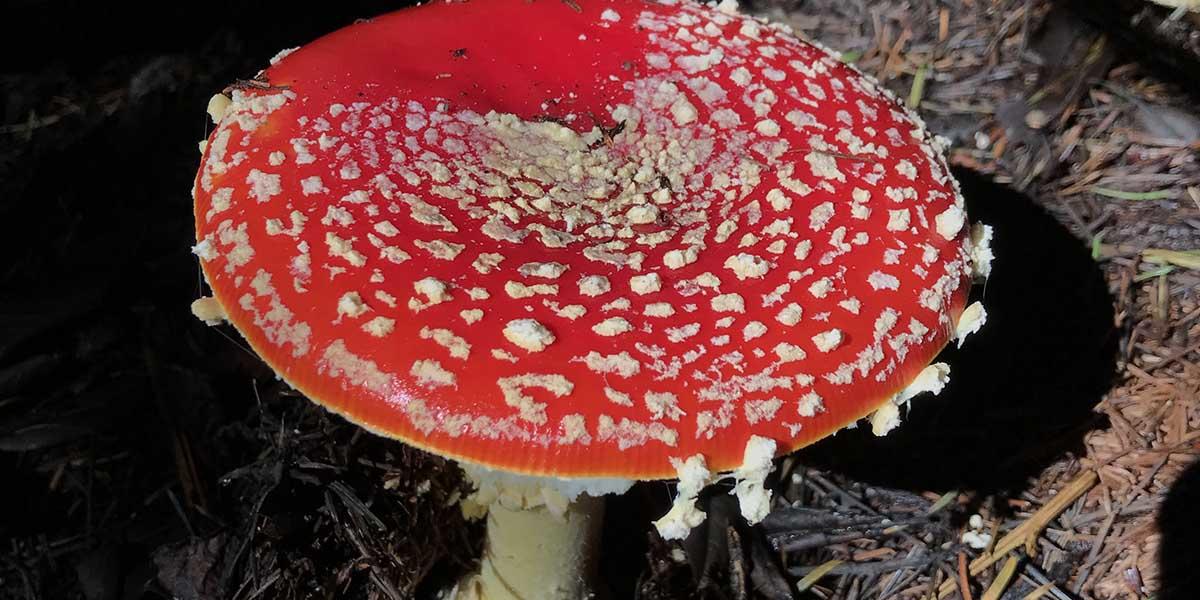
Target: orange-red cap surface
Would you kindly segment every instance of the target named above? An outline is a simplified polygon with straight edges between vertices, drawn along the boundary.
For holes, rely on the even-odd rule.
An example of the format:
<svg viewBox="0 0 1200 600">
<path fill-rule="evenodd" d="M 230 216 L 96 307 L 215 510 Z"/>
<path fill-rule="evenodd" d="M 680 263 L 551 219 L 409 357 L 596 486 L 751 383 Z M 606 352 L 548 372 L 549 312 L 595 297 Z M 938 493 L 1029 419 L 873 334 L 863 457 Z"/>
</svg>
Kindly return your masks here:
<svg viewBox="0 0 1200 600">
<path fill-rule="evenodd" d="M 690 2 L 473 0 L 428 4 L 355 24 L 274 60 L 257 85 L 239 88 L 207 144 L 196 185 L 197 255 L 228 318 L 277 372 L 311 399 L 378 433 L 448 456 L 515 472 L 573 477 L 663 478 L 675 475 L 669 459 L 702 453 L 713 471 L 736 467 L 752 434 L 774 439 L 782 452 L 810 443 L 870 413 L 911 381 L 950 338 L 970 283 L 969 233 L 954 183 L 928 132 L 873 82 L 777 25 Z"/>
</svg>

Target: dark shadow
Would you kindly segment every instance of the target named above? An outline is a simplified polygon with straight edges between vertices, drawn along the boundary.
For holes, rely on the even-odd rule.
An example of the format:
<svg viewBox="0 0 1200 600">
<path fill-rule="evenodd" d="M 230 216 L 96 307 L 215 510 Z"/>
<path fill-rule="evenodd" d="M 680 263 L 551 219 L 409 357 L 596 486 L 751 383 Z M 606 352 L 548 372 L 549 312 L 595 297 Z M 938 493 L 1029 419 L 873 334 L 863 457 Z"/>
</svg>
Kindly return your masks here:
<svg viewBox="0 0 1200 600">
<path fill-rule="evenodd" d="M 1102 424 L 1092 408 L 1110 386 L 1115 373 L 1116 340 L 1112 304 L 1103 276 L 1084 245 L 1028 198 L 970 171 L 957 170 L 971 218 L 995 227 L 993 272 L 987 284 L 973 289 L 974 299 L 983 299 L 989 322 L 960 349 L 949 348 L 937 359 L 951 364 L 951 382 L 939 397 L 921 396 L 915 399 L 900 428 L 880 439 L 865 428 L 844 431 L 800 453 L 803 461 L 876 484 L 916 490 L 945 490 L 963 486 L 986 493 L 1015 488 L 1066 452 L 1081 450 L 1083 433 Z"/>
<path fill-rule="evenodd" d="M 296 11 L 279 1 L 219 3 L 206 12 L 193 2 L 107 6 L 29 1 L 5 3 L 0 30 L 0 122 L 8 126 L 36 115 L 38 127 L 0 134 L 0 327 L 0 527 L 0 598 L 138 598 L 157 578 L 154 549 L 209 536 L 218 529 L 240 532 L 248 502 L 219 481 L 219 476 L 247 463 L 265 447 L 254 435 L 255 381 L 274 380 L 256 358 L 193 319 L 187 306 L 201 292 L 196 260 L 187 249 L 194 238 L 190 189 L 199 158 L 197 144 L 211 127 L 203 111 L 209 97 L 235 79 L 252 77 L 275 53 L 347 24 L 403 5 L 405 1 L 351 0 Z M 285 595 L 269 589 L 259 595 Z"/>
<path fill-rule="evenodd" d="M 605 587 L 604 591 L 613 599 L 635 597 L 637 593 L 638 579 L 646 569 L 650 535 L 657 535 L 649 524 L 663 515 L 669 510 L 674 491 L 665 482 L 638 482 L 626 494 L 605 496 L 605 515 L 598 577 Z"/>
<path fill-rule="evenodd" d="M 1161 587 L 1156 598 L 1160 600 L 1193 600 L 1200 591 L 1200 551 L 1195 543 L 1200 534 L 1200 459 L 1187 469 L 1169 490 L 1160 510 L 1158 524 L 1162 537 L 1159 551 Z"/>
<path fill-rule="evenodd" d="M 1194 40 L 1194 28 L 1188 24 L 1187 16 L 1181 19 L 1171 19 L 1172 8 L 1134 0 L 1117 0 L 1105 3 L 1103 10 L 1097 10 L 1097 4 L 1087 0 L 1059 0 L 1058 4 L 1070 10 L 1073 19 L 1091 24 L 1111 38 L 1111 43 L 1119 52 L 1137 61 L 1140 67 L 1189 93 L 1194 100 L 1200 99 L 1200 50 Z"/>
</svg>

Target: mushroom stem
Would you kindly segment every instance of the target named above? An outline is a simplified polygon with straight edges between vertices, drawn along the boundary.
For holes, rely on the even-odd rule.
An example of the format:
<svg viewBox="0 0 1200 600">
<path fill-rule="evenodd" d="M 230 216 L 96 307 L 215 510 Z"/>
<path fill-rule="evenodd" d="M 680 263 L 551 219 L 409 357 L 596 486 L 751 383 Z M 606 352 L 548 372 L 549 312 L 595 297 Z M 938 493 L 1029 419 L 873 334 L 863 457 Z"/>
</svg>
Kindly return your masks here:
<svg viewBox="0 0 1200 600">
<path fill-rule="evenodd" d="M 546 599 L 577 600 L 591 596 L 604 512 L 604 499 L 581 494 L 561 515 L 543 505 L 531 508 L 510 508 L 497 500 L 488 509 L 487 540 L 479 572 L 470 576 L 459 585 L 456 600 L 505 600 Z"/>
</svg>

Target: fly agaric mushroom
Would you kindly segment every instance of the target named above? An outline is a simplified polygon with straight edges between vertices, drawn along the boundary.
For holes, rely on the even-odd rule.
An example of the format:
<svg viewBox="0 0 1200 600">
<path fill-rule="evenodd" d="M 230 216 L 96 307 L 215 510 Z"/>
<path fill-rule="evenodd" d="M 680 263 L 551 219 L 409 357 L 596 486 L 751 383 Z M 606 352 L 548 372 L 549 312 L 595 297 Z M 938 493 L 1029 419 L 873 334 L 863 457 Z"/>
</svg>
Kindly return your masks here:
<svg viewBox="0 0 1200 600">
<path fill-rule="evenodd" d="M 207 320 L 227 318 L 283 379 L 313 400 L 369 430 L 460 461 L 480 490 L 467 506 L 490 511 L 488 548 L 481 573 L 461 588 L 484 597 L 577 597 L 584 593 L 605 493 L 624 491 L 634 480 L 680 478 L 679 500 L 657 526 L 666 537 L 682 537 L 704 517 L 692 502 L 714 473 L 732 472 L 744 515 L 758 521 L 769 508 L 763 482 L 773 459 L 868 417 L 879 434 L 898 423 L 900 406 L 917 392 L 941 390 L 949 368 L 930 362 L 946 343 L 979 327 L 983 307 L 964 309 L 971 276 L 988 273 L 990 229 L 968 227 L 958 189 L 931 134 L 878 84 L 778 25 L 738 14 L 729 1 L 713 8 L 689 2 L 480 0 L 429 4 L 355 24 L 278 58 L 255 80 L 209 103 L 217 127 L 207 142 L 195 186 L 196 252 L 215 297 L 197 306 Z"/>
</svg>

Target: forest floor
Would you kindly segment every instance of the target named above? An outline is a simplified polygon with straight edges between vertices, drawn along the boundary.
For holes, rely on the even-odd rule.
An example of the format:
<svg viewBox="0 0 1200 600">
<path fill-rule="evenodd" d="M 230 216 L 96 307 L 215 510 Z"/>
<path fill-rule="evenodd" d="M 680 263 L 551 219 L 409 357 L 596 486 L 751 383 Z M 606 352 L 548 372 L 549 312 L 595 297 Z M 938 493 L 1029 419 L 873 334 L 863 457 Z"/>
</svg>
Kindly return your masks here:
<svg viewBox="0 0 1200 600">
<path fill-rule="evenodd" d="M 616 598 L 931 598 L 1191 599 L 1199 583 L 1200 421 L 1200 81 L 1185 53 L 1163 53 L 1152 41 L 1200 45 L 1200 17 L 1121 0 L 1102 16 L 1090 4 L 1041 0 L 763 0 L 754 9 L 822 43 L 917 107 L 933 131 L 948 138 L 972 216 L 997 227 L 995 272 L 980 294 L 992 315 L 988 327 L 963 350 L 947 350 L 956 377 L 944 396 L 916 404 L 903 428 L 881 441 L 851 430 L 780 461 L 773 480 L 777 508 L 761 527 L 744 527 L 723 489 L 704 495 L 709 521 L 682 545 L 663 543 L 647 525 L 670 501 L 667 483 L 642 484 L 609 505 L 610 521 L 602 572 Z M 91 54 L 51 49 L 26 63 L 0 64 L 0 253 L 0 373 L 0 598 L 430 598 L 471 567 L 480 551 L 480 526 L 463 520 L 455 502 L 467 490 L 453 464 L 369 434 L 315 407 L 273 377 L 232 332 L 195 323 L 186 307 L 200 292 L 199 271 L 188 249 L 192 234 L 190 189 L 208 96 L 251 73 L 275 52 L 395 3 L 346 2 L 315 8 L 294 22 L 267 16 L 268 2 L 230 10 L 221 26 L 202 27 L 188 10 L 159 15 L 161 27 L 143 32 L 126 23 L 95 34 L 90 22 L 135 15 L 81 13 L 60 21 L 49 2 L 29 1 L 13 11 L 34 36 L 51 22 L 62 39 L 95 37 Z M 0 57 L 18 56 L 19 35 L 0 40 Z M 1153 23 L 1150 40 L 1128 33 L 1131 21 Z"/>
</svg>

